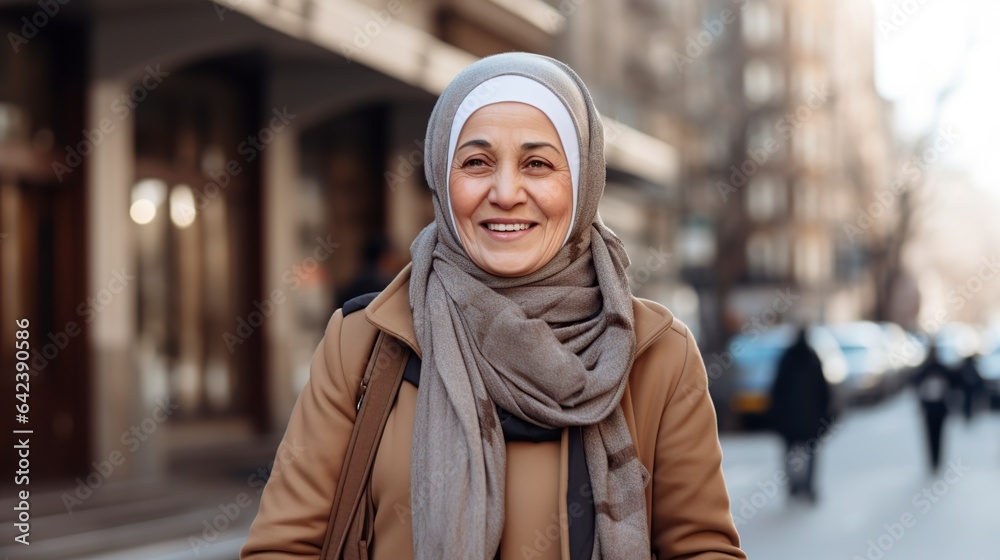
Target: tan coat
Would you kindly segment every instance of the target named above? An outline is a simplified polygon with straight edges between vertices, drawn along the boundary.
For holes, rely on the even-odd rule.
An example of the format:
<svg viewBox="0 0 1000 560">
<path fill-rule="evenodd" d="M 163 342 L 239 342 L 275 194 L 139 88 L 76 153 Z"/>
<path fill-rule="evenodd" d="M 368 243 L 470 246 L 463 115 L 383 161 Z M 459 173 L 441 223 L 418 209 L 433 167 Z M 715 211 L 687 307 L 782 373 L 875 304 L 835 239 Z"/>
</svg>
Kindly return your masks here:
<svg viewBox="0 0 1000 560">
<path fill-rule="evenodd" d="M 637 354 L 622 404 L 640 460 L 653 476 L 645 492 L 653 553 L 658 559 L 743 559 L 721 468 L 721 453 L 704 364 L 690 331 L 665 308 L 653 302 L 634 298 Z M 343 317 L 339 309 L 332 317 L 312 363 L 310 377 L 295 406 L 241 558 L 259 560 L 318 558 L 354 421 L 357 390 L 379 328 L 400 339 L 419 354 L 409 304 L 409 266 L 364 310 Z M 561 442 L 511 442 L 507 444 L 506 520 L 501 544 L 502 560 L 568 559 L 568 530 L 566 520 L 567 438 Z M 410 448 L 417 389 L 404 381 L 380 442 L 374 467 L 371 491 L 375 512 L 372 560 L 399 560 L 413 557 L 410 509 Z"/>
</svg>

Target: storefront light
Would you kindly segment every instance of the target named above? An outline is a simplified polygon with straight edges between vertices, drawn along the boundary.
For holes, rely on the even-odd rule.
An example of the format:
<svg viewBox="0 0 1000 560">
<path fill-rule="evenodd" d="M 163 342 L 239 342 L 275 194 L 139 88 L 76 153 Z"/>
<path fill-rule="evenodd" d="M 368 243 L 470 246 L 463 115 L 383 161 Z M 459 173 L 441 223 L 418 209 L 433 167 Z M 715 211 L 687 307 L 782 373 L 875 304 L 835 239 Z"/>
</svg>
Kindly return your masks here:
<svg viewBox="0 0 1000 560">
<path fill-rule="evenodd" d="M 164 181 L 157 179 L 142 179 L 133 186 L 131 192 L 131 205 L 129 211 L 130 216 L 134 222 L 140 225 L 148 224 L 155 219 L 158 208 L 165 198 L 167 185 Z"/>
<path fill-rule="evenodd" d="M 140 225 L 144 225 L 149 223 L 156 217 L 156 206 L 150 201 L 143 198 L 132 203 L 129 212 L 130 216 L 134 222 Z"/>
<path fill-rule="evenodd" d="M 193 192 L 189 186 L 185 184 L 179 184 L 172 189 L 170 195 L 170 217 L 173 224 L 179 228 L 186 228 L 193 223 L 196 217 L 195 204 Z"/>
</svg>

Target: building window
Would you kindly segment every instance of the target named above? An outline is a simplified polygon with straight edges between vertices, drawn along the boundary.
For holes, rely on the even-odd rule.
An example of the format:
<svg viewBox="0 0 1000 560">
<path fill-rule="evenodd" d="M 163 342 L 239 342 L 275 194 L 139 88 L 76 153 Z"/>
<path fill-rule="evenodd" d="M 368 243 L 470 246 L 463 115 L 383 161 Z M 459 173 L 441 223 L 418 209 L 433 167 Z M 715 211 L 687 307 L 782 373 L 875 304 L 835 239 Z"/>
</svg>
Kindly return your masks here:
<svg viewBox="0 0 1000 560">
<path fill-rule="evenodd" d="M 752 177 L 748 186 L 746 199 L 748 215 L 755 221 L 764 222 L 771 220 L 783 214 L 786 207 L 786 195 L 784 182 L 781 178 L 769 173 L 763 173 Z"/>
<path fill-rule="evenodd" d="M 763 167 L 771 163 L 776 163 L 783 160 L 787 142 L 781 133 L 784 130 L 777 127 L 783 117 L 782 114 L 758 114 L 749 121 L 746 132 L 746 151 L 741 158 L 745 160 L 752 159 L 758 167 Z"/>
<path fill-rule="evenodd" d="M 690 216 L 684 220 L 678 240 L 678 249 L 683 267 L 690 268 L 707 267 L 712 265 L 715 261 L 716 255 L 716 242 L 715 231 L 709 218 L 698 216 Z"/>
<path fill-rule="evenodd" d="M 781 13 L 777 7 L 759 0 L 752 0 L 744 7 L 742 18 L 742 32 L 744 41 L 748 46 L 755 47 L 765 46 L 777 41 L 782 33 Z"/>
<path fill-rule="evenodd" d="M 751 279 L 758 280 L 776 280 L 785 276 L 788 268 L 788 245 L 786 236 L 776 232 L 758 232 L 751 235 L 747 243 L 746 249 L 748 270 Z"/>
<path fill-rule="evenodd" d="M 745 65 L 743 75 L 745 97 L 753 103 L 764 104 L 775 100 L 784 92 L 784 72 L 777 64 L 760 59 L 752 59 Z"/>
</svg>

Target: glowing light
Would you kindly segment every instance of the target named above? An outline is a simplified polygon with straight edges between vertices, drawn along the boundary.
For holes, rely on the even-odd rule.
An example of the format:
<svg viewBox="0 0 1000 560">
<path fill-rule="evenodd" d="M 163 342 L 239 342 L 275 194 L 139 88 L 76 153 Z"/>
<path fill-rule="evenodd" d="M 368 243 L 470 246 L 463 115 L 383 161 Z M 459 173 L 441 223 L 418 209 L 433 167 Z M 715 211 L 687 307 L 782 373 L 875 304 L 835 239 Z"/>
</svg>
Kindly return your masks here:
<svg viewBox="0 0 1000 560">
<path fill-rule="evenodd" d="M 194 223 L 197 214 L 195 208 L 195 203 L 193 192 L 189 186 L 184 184 L 179 184 L 174 187 L 170 194 L 170 217 L 172 222 L 179 228 L 185 228 Z"/>
<path fill-rule="evenodd" d="M 158 206 L 163 202 L 166 192 L 166 185 L 162 180 L 154 179 L 143 179 L 134 184 L 131 190 L 131 205 L 129 211 L 130 216 L 135 223 L 142 225 L 150 223 L 156 216 Z"/>
<path fill-rule="evenodd" d="M 129 212 L 131 219 L 137 224 L 142 225 L 150 223 L 156 217 L 156 207 L 154 203 L 147 199 L 139 199 L 132 203 Z"/>
</svg>

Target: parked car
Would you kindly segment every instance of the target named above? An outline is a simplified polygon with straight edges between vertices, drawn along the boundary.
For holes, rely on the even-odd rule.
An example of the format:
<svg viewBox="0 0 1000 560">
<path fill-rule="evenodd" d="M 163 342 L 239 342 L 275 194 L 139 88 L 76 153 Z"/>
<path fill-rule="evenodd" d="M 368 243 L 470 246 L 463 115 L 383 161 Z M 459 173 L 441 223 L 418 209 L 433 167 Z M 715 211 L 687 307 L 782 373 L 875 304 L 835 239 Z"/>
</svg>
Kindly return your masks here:
<svg viewBox="0 0 1000 560">
<path fill-rule="evenodd" d="M 839 344 L 847 361 L 847 377 L 844 383 L 844 392 L 848 402 L 873 402 L 888 394 L 892 385 L 892 368 L 882 328 L 876 323 L 863 321 L 831 325 L 829 329 Z"/>
<path fill-rule="evenodd" d="M 782 323 L 758 334 L 738 335 L 732 338 L 728 346 L 728 352 L 733 358 L 733 371 L 724 397 L 728 403 L 728 410 L 743 427 L 757 427 L 763 425 L 765 415 L 770 407 L 770 394 L 777 372 L 778 363 L 787 348 L 794 342 L 797 331 L 796 327 Z M 815 324 L 807 331 L 807 339 L 821 360 L 825 378 L 833 386 L 834 406 L 839 408 L 842 402 L 838 388 L 847 376 L 847 362 L 836 341 L 825 327 Z"/>
<path fill-rule="evenodd" d="M 972 326 L 962 323 L 949 323 L 942 326 L 933 336 L 938 349 L 938 357 L 944 365 L 953 368 L 957 367 L 965 358 L 978 352 L 982 343 L 979 333 Z"/>
<path fill-rule="evenodd" d="M 883 339 L 889 361 L 889 375 L 885 381 L 889 393 L 893 393 L 905 387 L 912 373 L 926 358 L 927 350 L 926 345 L 921 339 L 892 322 L 881 322 L 877 324 L 882 329 Z"/>
</svg>

